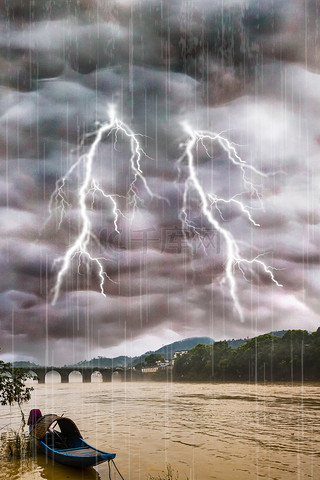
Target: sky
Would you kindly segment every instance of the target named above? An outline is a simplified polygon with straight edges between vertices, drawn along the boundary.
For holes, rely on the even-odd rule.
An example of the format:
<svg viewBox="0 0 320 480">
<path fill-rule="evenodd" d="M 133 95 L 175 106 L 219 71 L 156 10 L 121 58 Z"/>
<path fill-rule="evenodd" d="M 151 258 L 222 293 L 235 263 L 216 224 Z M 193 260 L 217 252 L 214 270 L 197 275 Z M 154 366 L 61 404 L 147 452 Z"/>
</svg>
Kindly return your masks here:
<svg viewBox="0 0 320 480">
<path fill-rule="evenodd" d="M 174 341 L 193 336 L 210 336 L 216 340 L 249 337 L 276 330 L 299 328 L 314 332 L 320 325 L 319 211 L 320 149 L 320 40 L 319 23 L 320 7 L 317 1 L 156 0 L 0 1 L 0 265 L 0 336 L 1 358 L 57 365 L 103 356 L 136 355 Z"/>
</svg>

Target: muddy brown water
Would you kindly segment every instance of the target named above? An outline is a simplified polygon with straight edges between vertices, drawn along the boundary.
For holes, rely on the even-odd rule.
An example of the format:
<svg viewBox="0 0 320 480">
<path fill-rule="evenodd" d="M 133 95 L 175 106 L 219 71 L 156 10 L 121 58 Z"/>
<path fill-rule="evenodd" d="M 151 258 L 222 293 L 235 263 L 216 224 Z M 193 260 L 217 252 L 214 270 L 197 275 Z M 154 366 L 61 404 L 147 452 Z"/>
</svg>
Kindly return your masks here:
<svg viewBox="0 0 320 480">
<path fill-rule="evenodd" d="M 30 408 L 40 408 L 43 413 L 63 414 L 75 420 L 84 438 L 91 444 L 103 450 L 117 453 L 116 464 L 126 480 L 146 480 L 149 474 L 157 476 L 170 464 L 179 475 L 179 480 L 205 480 L 209 479 L 230 480 L 249 480 L 254 479 L 291 480 L 320 479 L 320 385 L 260 385 L 226 384 L 125 383 L 114 382 L 85 384 L 80 383 L 36 385 L 30 402 L 24 409 L 27 415 Z M 40 454 L 36 457 L 19 461 L 0 458 L 0 478 L 8 480 L 36 480 L 40 479 L 55 480 L 105 480 L 109 479 L 107 463 L 82 472 L 55 464 Z M 19 411 L 15 408 L 0 407 L 0 427 L 2 432 L 19 426 Z M 113 474 L 112 479 L 120 478 Z"/>
</svg>

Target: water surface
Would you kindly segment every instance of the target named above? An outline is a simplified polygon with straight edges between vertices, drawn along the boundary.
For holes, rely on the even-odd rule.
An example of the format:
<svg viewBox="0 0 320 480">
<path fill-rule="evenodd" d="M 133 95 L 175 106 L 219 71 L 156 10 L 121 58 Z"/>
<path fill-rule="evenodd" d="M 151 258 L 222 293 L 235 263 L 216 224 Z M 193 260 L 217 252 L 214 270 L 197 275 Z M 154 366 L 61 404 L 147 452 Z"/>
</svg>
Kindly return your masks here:
<svg viewBox="0 0 320 480">
<path fill-rule="evenodd" d="M 40 408 L 43 413 L 63 414 L 75 420 L 84 438 L 91 444 L 103 450 L 117 453 L 116 463 L 126 480 L 147 480 L 148 474 L 157 475 L 169 464 L 179 473 L 179 480 L 205 480 L 209 479 L 230 480 L 270 479 L 275 480 L 320 479 L 320 385 L 259 385 L 225 384 L 125 383 L 85 383 L 36 385 L 32 398 L 25 410 L 27 415 L 30 408 Z M 0 479 L 44 480 L 108 479 L 107 463 L 82 472 L 54 464 L 39 453 L 37 458 L 20 461 L 0 460 Z M 19 426 L 19 411 L 15 408 L 0 407 L 0 427 L 2 431 Z"/>
</svg>

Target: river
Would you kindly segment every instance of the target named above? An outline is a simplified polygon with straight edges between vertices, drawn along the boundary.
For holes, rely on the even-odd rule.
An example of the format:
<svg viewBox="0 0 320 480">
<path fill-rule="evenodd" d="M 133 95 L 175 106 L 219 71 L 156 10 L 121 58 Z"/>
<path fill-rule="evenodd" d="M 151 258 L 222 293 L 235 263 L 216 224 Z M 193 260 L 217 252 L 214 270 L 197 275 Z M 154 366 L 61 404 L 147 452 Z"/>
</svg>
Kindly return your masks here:
<svg viewBox="0 0 320 480">
<path fill-rule="evenodd" d="M 81 383 L 36 385 L 30 402 L 24 409 L 27 415 L 30 408 L 40 408 L 43 413 L 63 414 L 74 419 L 86 440 L 91 444 L 103 450 L 116 453 L 116 464 L 126 480 L 147 480 L 149 474 L 157 477 L 169 463 L 182 480 L 246 480 L 255 479 L 290 480 L 320 479 L 320 385 L 301 385 L 282 384 L 272 385 L 218 384 L 136 383 L 113 382 L 85 384 Z M 19 461 L 0 458 L 0 478 L 8 480 L 35 480 L 39 479 L 56 480 L 108 480 L 107 463 L 80 473 L 73 469 L 53 464 L 40 453 L 38 457 Z M 2 432 L 9 428 L 16 428 L 19 424 L 19 409 L 0 406 L 0 427 Z"/>
</svg>

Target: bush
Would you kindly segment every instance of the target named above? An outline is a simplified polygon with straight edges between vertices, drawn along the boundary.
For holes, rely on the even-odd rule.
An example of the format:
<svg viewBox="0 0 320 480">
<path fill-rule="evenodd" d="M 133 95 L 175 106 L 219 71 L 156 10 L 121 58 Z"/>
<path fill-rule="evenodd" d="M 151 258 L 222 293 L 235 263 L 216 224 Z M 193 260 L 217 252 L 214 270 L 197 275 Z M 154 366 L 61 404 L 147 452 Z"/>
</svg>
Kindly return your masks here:
<svg viewBox="0 0 320 480">
<path fill-rule="evenodd" d="M 25 385 L 26 379 L 33 378 L 33 374 L 28 374 L 17 368 L 13 368 L 10 364 L 0 361 L 0 405 L 8 405 L 12 406 L 16 402 L 20 410 L 22 421 L 22 429 L 25 425 L 25 418 L 22 409 L 22 404 L 29 401 L 31 397 L 32 387 L 28 387 Z"/>
<path fill-rule="evenodd" d="M 167 465 L 167 469 L 160 474 L 156 476 L 153 476 L 149 475 L 147 480 L 178 480 L 179 478 L 179 474 L 172 469 L 171 465 Z M 188 478 L 185 479 L 188 480 Z"/>
<path fill-rule="evenodd" d="M 13 458 L 18 459 L 30 457 L 32 454 L 32 449 L 33 443 L 30 435 L 26 434 L 20 430 L 16 431 L 11 430 L 2 434 L 0 438 L 1 442 L 0 453 L 4 456 Z"/>
</svg>

